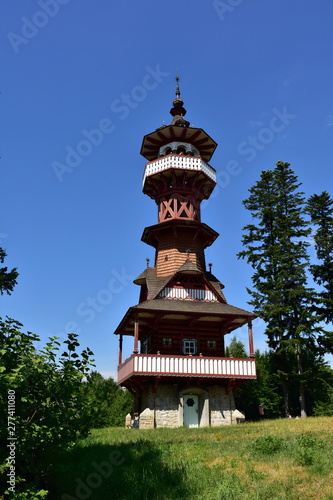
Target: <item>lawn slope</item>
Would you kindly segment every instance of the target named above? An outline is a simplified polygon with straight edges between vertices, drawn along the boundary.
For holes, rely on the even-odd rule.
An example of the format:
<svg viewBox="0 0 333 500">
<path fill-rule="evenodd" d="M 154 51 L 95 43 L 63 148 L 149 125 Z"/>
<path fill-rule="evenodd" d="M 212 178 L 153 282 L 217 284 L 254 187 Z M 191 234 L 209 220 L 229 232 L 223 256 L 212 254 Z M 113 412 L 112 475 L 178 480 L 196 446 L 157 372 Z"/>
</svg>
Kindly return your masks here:
<svg viewBox="0 0 333 500">
<path fill-rule="evenodd" d="M 248 423 L 217 428 L 185 429 L 128 430 L 116 428 L 93 430 L 88 438 L 79 442 L 72 450 L 57 458 L 52 469 L 52 492 L 48 498 L 52 500 L 177 500 L 231 500 L 235 499 L 300 500 L 333 500 L 333 417 L 321 418 L 266 420 L 256 423 Z"/>
</svg>

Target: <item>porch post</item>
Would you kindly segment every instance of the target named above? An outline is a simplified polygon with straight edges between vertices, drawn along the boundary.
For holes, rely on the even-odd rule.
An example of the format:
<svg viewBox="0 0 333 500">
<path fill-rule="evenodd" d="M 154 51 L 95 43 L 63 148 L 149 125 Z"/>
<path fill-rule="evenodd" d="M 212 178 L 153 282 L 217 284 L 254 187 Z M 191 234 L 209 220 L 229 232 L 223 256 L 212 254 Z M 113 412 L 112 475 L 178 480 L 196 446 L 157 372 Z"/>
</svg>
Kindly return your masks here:
<svg viewBox="0 0 333 500">
<path fill-rule="evenodd" d="M 138 318 L 136 315 L 134 322 L 134 347 L 133 354 L 138 354 L 138 343 L 139 331 Z"/>
<path fill-rule="evenodd" d="M 124 335 L 120 334 L 119 339 L 119 346 L 118 361 L 118 365 L 119 367 L 122 363 L 122 348 L 123 340 L 123 336 Z"/>
<path fill-rule="evenodd" d="M 254 351 L 253 337 L 252 322 L 250 318 L 248 321 L 248 329 L 249 345 L 249 349 L 250 357 L 254 357 L 255 356 Z"/>
</svg>

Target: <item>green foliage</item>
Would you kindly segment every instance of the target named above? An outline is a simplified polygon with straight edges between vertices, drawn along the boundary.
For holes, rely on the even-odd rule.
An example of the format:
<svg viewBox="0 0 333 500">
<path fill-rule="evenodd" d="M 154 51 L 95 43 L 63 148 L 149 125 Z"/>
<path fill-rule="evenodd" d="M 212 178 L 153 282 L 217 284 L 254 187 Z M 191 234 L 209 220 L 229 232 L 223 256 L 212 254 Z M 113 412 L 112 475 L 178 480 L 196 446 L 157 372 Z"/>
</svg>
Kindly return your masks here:
<svg viewBox="0 0 333 500">
<path fill-rule="evenodd" d="M 7 267 L 2 267 L 4 268 L 0 268 L 0 293 L 2 296 L 5 291 L 9 296 L 13 290 L 14 287 L 17 283 L 16 278 L 17 280 L 18 275 L 17 268 L 13 268 L 10 272 Z M 7 255 L 4 250 L 0 247 L 0 263 L 3 263 L 5 258 Z"/>
<path fill-rule="evenodd" d="M 277 374 L 283 387 L 285 412 L 289 414 L 289 400 L 288 388 L 295 380 L 298 385 L 302 416 L 305 416 L 305 382 L 313 367 L 305 364 L 304 350 L 313 350 L 319 357 L 320 353 L 315 335 L 324 332 L 319 324 L 321 318 L 313 309 L 318 294 L 308 286 L 306 272 L 309 266 L 308 245 L 307 240 L 311 231 L 304 217 L 305 196 L 299 189 L 300 184 L 296 176 L 287 163 L 279 161 L 274 170 L 263 171 L 259 181 L 249 190 L 250 195 L 243 203 L 250 212 L 255 222 L 244 227 L 243 242 L 245 249 L 237 255 L 246 259 L 254 269 L 252 280 L 255 289 L 248 290 L 251 296 L 250 304 L 254 306 L 256 312 L 265 321 L 269 347 L 276 353 L 278 370 Z"/>
<path fill-rule="evenodd" d="M 39 351 L 35 346 L 35 342 L 39 341 L 39 337 L 33 333 L 21 331 L 22 324 L 14 320 L 8 319 L 0 322 L 0 388 L 1 399 L 0 406 L 1 414 L 11 416 L 14 420 L 13 425 L 16 439 L 15 468 L 17 472 L 17 483 L 16 498 L 26 498 L 29 492 L 34 491 L 37 498 L 42 498 L 42 491 L 37 491 L 43 487 L 47 472 L 50 452 L 71 446 L 78 436 L 86 436 L 90 428 L 89 409 L 81 391 L 82 379 L 90 369 L 92 352 L 88 349 L 83 350 L 80 355 L 76 352 L 79 345 L 76 334 L 69 334 L 68 339 L 64 342 L 66 350 L 59 355 L 60 344 L 56 338 L 51 338 L 44 348 Z M 2 427 L 0 437 L 2 448 L 0 464 L 8 465 L 7 430 Z M 9 394 L 15 405 L 8 409 Z M 5 490 L 6 485 L 4 477 L 1 484 Z"/>
<path fill-rule="evenodd" d="M 283 416 L 283 408 L 281 392 L 279 388 L 280 383 L 275 374 L 273 356 L 272 352 L 261 353 L 257 350 L 255 354 L 256 362 L 257 376 L 256 380 L 247 381 L 245 385 L 237 389 L 234 394 L 236 408 L 240 411 L 245 414 L 247 420 L 257 420 L 259 416 L 258 408 L 260 403 L 264 406 L 265 418 L 275 418 Z"/>
<path fill-rule="evenodd" d="M 244 345 L 241 341 L 237 341 L 237 339 L 235 335 L 231 340 L 228 346 L 226 347 L 225 352 L 226 357 L 230 357 L 230 355 L 234 357 L 235 358 L 247 358 L 248 356 Z"/>
<path fill-rule="evenodd" d="M 330 374 L 331 384 L 327 383 L 323 378 L 321 379 L 322 385 L 322 389 L 315 400 L 314 405 L 314 410 L 313 412 L 315 416 L 333 416 L 333 383 L 332 378 L 333 370 L 330 370 L 332 374 Z"/>
<path fill-rule="evenodd" d="M 321 288 L 321 292 L 315 305 L 314 308 L 321 316 L 326 323 L 333 323 L 333 200 L 328 193 L 325 191 L 319 195 L 312 195 L 308 200 L 306 209 L 310 216 L 311 221 L 315 228 L 314 237 L 316 256 L 319 262 L 309 267 L 314 280 Z M 333 354 L 333 332 L 324 332 L 319 338 L 319 342 L 324 351 Z"/>
<path fill-rule="evenodd" d="M 92 427 L 97 428 L 112 426 L 124 426 L 126 414 L 131 411 L 133 403 L 133 396 L 127 391 L 119 387 L 112 378 L 104 379 L 100 373 L 94 371 L 87 375 L 87 379 L 82 386 L 82 395 L 89 403 L 91 414 L 91 423 Z"/>
</svg>

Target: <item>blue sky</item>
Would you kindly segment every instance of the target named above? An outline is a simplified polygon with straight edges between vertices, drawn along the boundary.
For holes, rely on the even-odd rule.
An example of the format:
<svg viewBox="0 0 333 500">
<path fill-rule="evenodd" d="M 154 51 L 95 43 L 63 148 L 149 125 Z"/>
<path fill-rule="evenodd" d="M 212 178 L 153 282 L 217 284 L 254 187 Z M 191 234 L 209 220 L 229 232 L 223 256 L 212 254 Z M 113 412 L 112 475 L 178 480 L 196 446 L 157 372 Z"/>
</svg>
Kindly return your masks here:
<svg viewBox="0 0 333 500">
<path fill-rule="evenodd" d="M 250 187 L 258 180 L 262 170 L 273 168 L 278 160 L 288 161 L 299 177 L 307 196 L 327 190 L 332 193 L 333 105 L 332 93 L 333 5 L 331 1 L 285 0 L 162 1 L 153 0 L 112 2 L 105 0 L 3 0 L 0 19 L 2 72 L 1 81 L 1 209 L 0 244 L 8 254 L 5 265 L 19 269 L 19 282 L 12 295 L 1 297 L 1 313 L 21 321 L 26 329 L 39 334 L 43 342 L 54 334 L 65 340 L 67 330 L 79 333 L 81 346 L 94 350 L 97 369 L 108 376 L 116 372 L 118 344 L 113 332 L 129 307 L 137 303 L 139 290 L 131 281 L 144 270 L 147 258 L 154 259 L 154 250 L 140 241 L 144 227 L 158 222 L 155 203 L 140 191 L 145 161 L 139 154 L 143 136 L 172 119 L 169 113 L 174 95 L 176 72 L 181 76 L 181 90 L 190 123 L 204 129 L 219 145 L 210 163 L 218 172 L 218 186 L 202 211 L 202 220 L 220 233 L 220 238 L 206 252 L 207 262 L 213 262 L 213 272 L 224 283 L 227 300 L 233 305 L 248 309 L 246 286 L 251 286 L 252 268 L 235 256 L 241 249 L 242 227 L 249 222 L 249 215 L 242 205 Z M 258 320 L 254 328 L 255 347 L 265 350 L 264 324 Z M 247 332 L 240 330 L 237 337 L 247 345 Z M 132 340 L 128 339 L 125 346 L 126 354 L 132 350 Z"/>
</svg>

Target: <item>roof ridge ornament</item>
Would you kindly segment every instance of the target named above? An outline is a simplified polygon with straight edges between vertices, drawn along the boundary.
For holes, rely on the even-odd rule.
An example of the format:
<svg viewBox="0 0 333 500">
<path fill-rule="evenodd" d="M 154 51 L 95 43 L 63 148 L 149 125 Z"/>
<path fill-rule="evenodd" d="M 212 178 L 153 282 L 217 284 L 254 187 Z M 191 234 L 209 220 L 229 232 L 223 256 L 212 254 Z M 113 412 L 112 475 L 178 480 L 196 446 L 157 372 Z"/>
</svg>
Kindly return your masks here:
<svg viewBox="0 0 333 500">
<path fill-rule="evenodd" d="M 186 110 L 183 106 L 184 102 L 181 98 L 180 88 L 179 84 L 180 78 L 178 74 L 177 74 L 175 78 L 176 82 L 176 87 L 175 96 L 176 96 L 173 102 L 173 107 L 170 111 L 170 114 L 174 117 L 171 123 L 171 125 L 179 126 L 184 127 L 189 127 L 190 123 L 183 118 L 186 114 Z"/>
<path fill-rule="evenodd" d="M 180 78 L 178 74 L 177 74 L 175 78 L 176 82 L 176 89 L 175 96 L 176 94 L 176 99 L 180 99 L 180 91 L 179 84 Z"/>
</svg>

